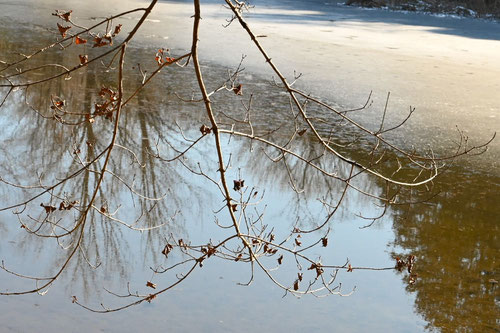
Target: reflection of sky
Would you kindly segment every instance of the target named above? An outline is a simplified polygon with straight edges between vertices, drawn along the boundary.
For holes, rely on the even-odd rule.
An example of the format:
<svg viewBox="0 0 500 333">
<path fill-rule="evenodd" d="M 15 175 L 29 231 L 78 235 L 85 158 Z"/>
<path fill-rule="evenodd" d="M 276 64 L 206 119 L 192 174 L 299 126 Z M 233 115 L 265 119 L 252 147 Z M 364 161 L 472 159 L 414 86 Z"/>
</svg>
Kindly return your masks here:
<svg viewBox="0 0 500 333">
<path fill-rule="evenodd" d="M 66 277 L 57 282 L 45 297 L 30 296 L 14 298 L 0 297 L 3 318 L 23 313 L 23 328 L 28 330 L 36 325 L 41 329 L 57 330 L 70 322 L 81 328 L 88 319 L 93 324 L 89 327 L 128 330 L 137 325 L 137 329 L 158 329 L 165 325 L 180 330 L 213 331 L 219 329 L 245 331 L 264 329 L 275 331 L 320 330 L 333 326 L 354 331 L 370 329 L 391 331 L 403 326 L 419 332 L 419 324 L 412 316 L 412 300 L 406 295 L 399 276 L 391 272 L 375 272 L 355 271 L 351 273 L 340 272 L 337 282 L 342 282 L 344 293 L 356 286 L 357 292 L 348 298 L 332 297 L 321 299 L 310 297 L 296 298 L 290 295 L 282 299 L 283 292 L 272 285 L 262 273 L 257 273 L 256 280 L 250 287 L 237 286 L 236 283 L 248 281 L 250 268 L 245 264 L 226 262 L 216 259 L 209 259 L 186 282 L 149 304 L 144 304 L 117 314 L 95 316 L 70 305 L 70 295 L 81 296 L 80 282 L 73 283 Z M 333 222 L 327 251 L 312 251 L 322 255 L 323 262 L 344 263 L 348 256 L 353 265 L 387 266 L 392 264 L 385 245 L 393 239 L 390 222 L 386 219 L 374 228 L 359 230 L 360 221 L 346 220 Z M 109 272 L 110 276 L 103 278 L 102 273 L 97 273 L 97 290 L 104 286 L 113 290 L 124 290 L 126 282 L 130 280 L 132 290 L 146 290 L 144 283 L 152 277 L 147 268 L 153 264 L 147 256 L 143 263 L 142 235 L 125 230 L 123 244 L 128 244 L 126 250 L 126 277 L 118 278 L 118 273 Z M 270 189 L 266 193 L 264 204 L 268 204 L 266 221 L 289 229 L 291 225 L 286 212 L 289 208 L 286 199 L 293 199 L 294 194 Z M 184 211 L 189 240 L 193 242 L 206 242 L 208 234 L 214 240 L 223 238 L 225 233 L 208 220 L 198 224 L 198 218 Z M 8 258 L 7 264 L 22 260 L 22 265 L 17 267 L 22 271 L 30 271 L 38 266 L 42 267 L 51 253 L 46 253 L 39 258 L 29 255 L 29 251 L 20 251 L 16 244 L 8 243 L 2 247 L 2 258 Z M 11 278 L 1 274 L 2 286 L 14 286 L 18 284 Z M 287 270 L 279 273 L 293 277 L 296 270 L 293 265 L 287 266 Z M 37 322 L 41 317 L 57 315 L 61 320 Z M 159 275 L 154 278 L 159 287 L 170 278 Z M 9 239 L 17 239 L 17 228 L 10 228 Z M 311 211 L 319 210 L 319 205 L 313 202 Z M 246 177 L 247 184 L 253 184 L 252 177 Z M 106 302 L 114 303 L 113 298 L 105 297 Z M 143 319 L 135 322 L 131 320 L 135 317 Z M 363 320 L 356 319 L 363 312 Z M 30 310 L 30 315 L 26 317 L 26 309 Z M 99 270 L 106 272 L 107 268 L 103 267 Z M 360 207 L 351 206 L 354 211 Z M 16 324 L 11 327 L 22 327 Z"/>
<path fill-rule="evenodd" d="M 94 284 L 84 293 L 81 278 L 70 273 L 55 283 L 46 296 L 0 297 L 1 318 L 20 318 L 17 322 L 6 327 L 57 331 L 70 324 L 79 327 L 97 328 L 110 330 L 157 329 L 172 327 L 180 331 L 252 331 L 256 329 L 277 331 L 320 330 L 334 326 L 346 331 L 357 331 L 369 329 L 395 330 L 402 325 L 418 332 L 422 324 L 412 314 L 412 301 L 405 292 L 400 277 L 391 271 L 383 272 L 356 271 L 339 273 L 337 282 L 342 282 L 342 291 L 347 294 L 355 285 L 358 289 L 351 297 L 343 298 L 334 296 L 323 299 L 304 297 L 300 300 L 290 295 L 282 299 L 283 292 L 271 284 L 261 272 L 257 272 L 255 282 L 249 287 L 236 286 L 237 282 L 246 282 L 249 278 L 249 267 L 245 264 L 209 259 L 184 283 L 152 302 L 116 314 L 97 316 L 70 305 L 70 296 L 74 295 L 97 307 L 102 298 L 111 305 L 117 300 L 106 296 L 102 286 L 118 292 L 125 290 L 127 281 L 131 281 L 131 289 L 148 292 L 144 282 L 151 279 L 150 266 L 173 263 L 174 256 L 165 261 L 160 255 L 156 262 L 146 250 L 145 235 L 119 227 L 121 238 L 118 250 L 124 258 L 102 258 L 103 265 L 95 273 L 89 272 L 88 277 Z M 388 267 L 394 262 L 387 253 L 387 245 L 394 237 L 389 216 L 370 229 L 358 229 L 367 222 L 354 218 L 352 214 L 378 215 L 373 205 L 354 194 L 346 200 L 347 204 L 332 221 L 328 249 L 312 250 L 313 257 L 321 255 L 323 263 L 343 264 L 348 257 L 354 266 Z M 266 207 L 265 222 L 277 228 L 277 235 L 288 233 L 294 223 L 295 209 L 302 213 L 305 223 L 321 220 L 324 211 L 317 199 L 322 193 L 313 191 L 310 196 L 297 201 L 296 195 L 273 176 L 274 167 L 266 168 L 264 159 L 257 168 L 250 163 L 251 155 L 246 154 L 235 160 L 228 174 L 231 180 L 241 173 L 246 185 L 266 194 L 260 208 Z M 207 236 L 216 241 L 228 236 L 228 231 L 215 227 L 212 212 L 220 207 L 218 192 L 204 178 L 191 178 L 196 188 L 203 189 L 204 193 L 198 200 L 189 201 L 189 192 L 183 185 L 171 188 L 187 205 L 195 209 L 184 210 L 178 218 L 185 223 L 185 230 L 178 236 L 195 243 L 206 244 Z M 8 231 L 0 253 L 8 266 L 24 273 L 36 271 L 50 273 L 57 246 L 52 242 L 42 246 L 27 243 L 20 248 L 20 234 L 15 217 L 5 211 L 1 216 Z M 287 261 L 278 274 L 293 279 L 297 271 L 291 257 L 285 257 Z M 31 287 L 0 272 L 1 285 L 10 288 Z M 208 140 L 188 157 L 196 159 L 206 157 Z M 172 276 L 154 276 L 154 281 L 161 289 L 162 281 L 172 281 Z M 229 151 L 244 152 L 234 139 Z M 171 232 L 168 225 L 158 235 L 166 235 Z M 191 176 L 181 169 L 179 179 Z M 108 266 L 123 266 L 122 270 L 110 270 Z M 39 321 L 44 317 L 52 318 L 56 317 L 65 319 Z M 106 249 L 106 240 L 100 232 L 100 240 Z M 276 257 L 267 262 L 271 266 L 276 265 Z M 359 313 L 364 313 L 363 321 L 357 320 Z M 124 206 L 120 210 L 127 212 L 132 207 Z M 125 192 L 119 202 L 125 202 L 127 196 Z M 196 133 L 187 132 L 188 137 L 193 137 Z M 227 222 L 222 213 L 221 223 Z M 152 249 L 159 253 L 162 248 Z M 26 317 L 26 308 L 31 313 Z M 99 228 L 105 227 L 97 222 Z"/>
<path fill-rule="evenodd" d="M 394 329 L 409 320 L 418 332 L 418 323 L 414 322 L 410 300 L 404 290 L 400 277 L 392 272 L 364 272 L 340 273 L 337 280 L 343 284 L 342 291 L 347 294 L 355 285 L 358 291 L 349 298 L 331 297 L 322 300 L 307 296 L 299 300 L 290 295 L 282 300 L 282 291 L 274 287 L 262 273 L 257 272 L 255 282 L 250 288 L 235 285 L 249 280 L 249 268 L 246 264 L 210 259 L 185 282 L 170 292 L 157 298 L 152 304 L 145 304 L 122 313 L 97 317 L 70 304 L 70 296 L 75 295 L 81 300 L 97 306 L 101 300 L 115 305 L 116 299 L 107 296 L 102 287 L 117 291 L 126 290 L 126 282 L 131 281 L 131 289 L 147 292 L 144 282 L 151 279 L 150 266 L 173 263 L 174 256 L 165 261 L 160 254 L 163 237 L 174 231 L 167 226 L 154 236 L 156 248 L 151 249 L 146 240 L 148 233 L 142 234 L 118 227 L 110 230 L 118 236 L 117 248 L 112 248 L 103 233 L 107 226 L 98 220 L 95 224 L 102 254 L 115 250 L 119 256 L 101 256 L 102 266 L 94 273 L 84 263 L 77 269 L 72 264 L 61 279 L 55 283 L 46 296 L 0 297 L 3 318 L 20 318 L 9 327 L 29 330 L 35 328 L 57 331 L 70 323 L 76 327 L 88 326 L 88 322 L 96 328 L 121 329 L 128 330 L 132 327 L 156 329 L 167 326 L 185 330 L 213 331 L 218 329 L 231 330 L 238 326 L 285 331 L 300 329 L 319 329 L 331 325 L 359 331 L 367 328 Z M 312 257 L 321 256 L 323 263 L 344 264 L 348 257 L 354 266 L 388 267 L 394 262 L 387 253 L 387 244 L 394 238 L 389 217 L 368 229 L 358 229 L 367 222 L 353 218 L 353 214 L 377 215 L 377 211 L 369 201 L 363 200 L 353 193 L 346 199 L 347 205 L 332 221 L 328 248 L 313 250 Z M 286 189 L 286 177 L 275 177 L 276 166 L 266 164 L 266 159 L 255 162 L 253 156 L 246 153 L 248 147 L 240 147 L 234 138 L 225 151 L 234 153 L 232 168 L 228 173 L 231 181 L 241 175 L 246 185 L 266 193 L 260 209 L 266 206 L 265 222 L 276 228 L 278 236 L 289 232 L 295 221 L 295 210 L 299 211 L 306 226 L 311 221 L 322 221 L 324 210 L 316 199 L 328 193 L 312 190 L 309 196 L 297 201 L 295 193 Z M 216 241 L 228 236 L 228 231 L 215 227 L 212 212 L 221 207 L 217 190 L 202 178 L 194 178 L 181 167 L 179 171 L 180 186 L 171 183 L 171 191 L 187 206 L 191 207 L 176 218 L 185 226 L 178 236 L 197 244 L 206 244 L 208 237 Z M 8 267 L 24 273 L 39 272 L 42 276 L 52 272 L 54 262 L 61 253 L 54 242 L 25 239 L 14 215 L 6 211 L 1 215 L 7 241 L 1 247 L 1 255 Z M 187 156 L 192 160 L 204 160 L 204 166 L 210 171 L 209 145 L 211 141 L 207 138 L 200 146 Z M 32 282 L 24 283 L 0 272 L 1 285 L 10 288 L 33 288 Z M 279 272 L 279 276 L 293 279 L 297 270 L 290 257 L 285 257 L 287 261 Z M 131 202 L 127 205 L 127 192 L 117 192 L 122 212 L 131 211 Z M 204 192 L 193 197 L 186 186 L 185 179 L 191 179 L 193 188 Z M 160 288 L 163 281 L 172 281 L 172 276 L 160 275 L 153 278 Z M 40 323 L 40 318 L 53 316 L 67 319 Z M 363 321 L 357 321 L 354 310 L 368 313 Z M 333 186 L 332 198 L 338 197 L 339 188 Z M 196 131 L 187 131 L 187 137 L 196 137 Z M 266 262 L 271 266 L 276 265 L 276 257 Z M 386 289 L 394 293 L 390 298 L 383 294 Z M 84 282 L 81 277 L 92 283 L 83 290 Z M 131 322 L 133 317 L 141 317 L 141 321 Z M 227 222 L 222 212 L 220 223 Z M 135 172 L 134 167 L 128 166 L 129 172 Z M 23 308 L 31 311 L 27 317 Z M 150 251 L 156 252 L 155 260 Z M 173 199 L 168 195 L 167 202 Z"/>
</svg>

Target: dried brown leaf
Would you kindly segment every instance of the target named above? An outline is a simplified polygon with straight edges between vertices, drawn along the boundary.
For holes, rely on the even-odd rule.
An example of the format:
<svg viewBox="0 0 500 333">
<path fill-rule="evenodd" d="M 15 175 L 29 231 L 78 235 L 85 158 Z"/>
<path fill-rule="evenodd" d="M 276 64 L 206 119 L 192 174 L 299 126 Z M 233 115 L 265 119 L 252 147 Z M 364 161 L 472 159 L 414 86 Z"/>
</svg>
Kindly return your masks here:
<svg viewBox="0 0 500 333">
<path fill-rule="evenodd" d="M 67 22 L 69 22 L 71 18 L 71 16 L 72 10 L 69 11 L 61 15 L 62 18 Z"/>
<path fill-rule="evenodd" d="M 109 44 L 104 40 L 103 41 L 103 37 L 97 36 L 95 36 L 94 39 L 94 43 L 93 48 L 100 47 L 107 45 Z"/>
<path fill-rule="evenodd" d="M 242 84 L 239 84 L 239 85 L 233 88 L 233 92 L 237 95 L 241 95 L 243 94 L 242 91 Z"/>
<path fill-rule="evenodd" d="M 78 45 L 87 43 L 87 40 L 82 38 L 78 36 L 76 36 L 75 39 L 75 44 L 77 44 Z"/>
<path fill-rule="evenodd" d="M 407 260 L 407 269 L 408 273 L 410 273 L 411 275 L 412 272 L 415 260 L 415 256 L 411 255 L 410 255 Z"/>
<path fill-rule="evenodd" d="M 79 55 L 80 64 L 82 65 L 86 65 L 88 61 L 88 55 Z"/>
<path fill-rule="evenodd" d="M 312 263 L 308 270 L 315 270 L 318 278 L 324 271 L 323 268 L 322 268 L 320 263 L 316 264 L 317 263 Z"/>
<path fill-rule="evenodd" d="M 155 294 L 151 294 L 144 299 L 149 303 L 151 303 L 152 300 L 156 298 L 156 295 Z"/>
<path fill-rule="evenodd" d="M 103 86 L 99 92 L 99 96 L 103 98 L 106 98 L 110 100 L 113 100 L 115 95 L 117 93 L 110 88 Z"/>
<path fill-rule="evenodd" d="M 239 191 L 240 189 L 244 187 L 244 180 L 242 179 L 238 179 L 240 180 L 233 180 L 234 184 L 233 190 L 235 191 Z"/>
<path fill-rule="evenodd" d="M 317 277 L 318 277 L 325 271 L 320 267 L 322 266 L 318 266 L 317 265 L 316 270 Z"/>
<path fill-rule="evenodd" d="M 58 23 L 57 22 L 57 26 L 60 33 L 63 39 L 64 38 L 65 38 L 67 34 L 67 30 L 71 29 L 73 27 L 69 26 L 65 27 L 61 25 Z"/>
<path fill-rule="evenodd" d="M 167 243 L 161 253 L 167 257 L 168 257 L 168 255 L 171 251 L 173 248 L 173 246 L 172 245 Z"/>
<path fill-rule="evenodd" d="M 113 45 L 113 42 L 112 37 L 108 34 L 107 34 L 103 36 L 103 39 L 107 40 L 107 44 L 111 46 Z"/>
<path fill-rule="evenodd" d="M 56 210 L 58 209 L 54 206 L 50 205 L 45 205 L 42 203 L 39 205 L 44 208 L 46 213 L 49 214 Z"/>
<path fill-rule="evenodd" d="M 203 124 L 200 128 L 200 133 L 201 131 L 202 135 L 205 135 L 211 133 L 211 129 Z"/>
<path fill-rule="evenodd" d="M 122 24 L 117 24 L 119 25 L 115 26 L 114 31 L 112 35 L 113 37 L 120 33 L 122 26 Z"/>
<path fill-rule="evenodd" d="M 201 257 L 197 259 L 197 261 L 199 265 L 200 268 L 203 267 L 203 262 L 205 258 L 206 257 Z"/>
<path fill-rule="evenodd" d="M 71 16 L 72 10 L 66 11 L 57 10 L 51 15 L 56 16 L 68 22 L 71 20 Z"/>
<path fill-rule="evenodd" d="M 207 251 L 206 253 L 208 257 L 209 257 L 216 253 L 217 252 L 216 248 L 210 245 L 207 245 Z"/>
<path fill-rule="evenodd" d="M 79 204 L 79 201 L 71 201 L 73 202 L 62 201 L 59 206 L 59 210 L 68 210 L 72 209 L 75 205 Z"/>
</svg>

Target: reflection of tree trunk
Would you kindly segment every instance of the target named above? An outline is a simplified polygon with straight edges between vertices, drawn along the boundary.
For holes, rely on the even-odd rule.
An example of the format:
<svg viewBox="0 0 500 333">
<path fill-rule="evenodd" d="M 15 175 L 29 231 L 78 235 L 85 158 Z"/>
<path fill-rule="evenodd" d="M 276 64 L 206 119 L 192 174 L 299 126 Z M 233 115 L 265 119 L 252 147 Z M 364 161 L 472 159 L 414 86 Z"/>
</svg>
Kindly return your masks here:
<svg viewBox="0 0 500 333">
<path fill-rule="evenodd" d="M 142 168 L 141 169 L 142 184 L 149 184 L 152 186 L 144 186 L 147 196 L 153 197 L 157 197 L 159 195 L 156 184 L 157 184 L 156 175 L 153 167 L 155 162 L 152 157 L 148 152 L 154 151 L 151 149 L 150 142 L 149 133 L 147 124 L 146 119 L 147 114 L 143 110 L 145 106 L 144 104 L 144 100 L 146 97 L 143 90 L 141 90 L 137 97 L 138 104 L 137 119 L 140 125 L 140 150 L 141 162 L 149 166 L 149 168 Z M 148 169 L 149 169 L 151 176 L 148 175 Z"/>
</svg>

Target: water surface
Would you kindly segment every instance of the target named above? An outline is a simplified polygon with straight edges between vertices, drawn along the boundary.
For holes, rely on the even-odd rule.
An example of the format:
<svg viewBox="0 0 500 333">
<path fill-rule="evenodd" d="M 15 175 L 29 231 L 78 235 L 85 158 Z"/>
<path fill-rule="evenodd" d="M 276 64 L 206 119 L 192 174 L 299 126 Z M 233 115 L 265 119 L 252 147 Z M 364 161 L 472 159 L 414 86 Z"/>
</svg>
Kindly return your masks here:
<svg viewBox="0 0 500 333">
<path fill-rule="evenodd" d="M 406 275 L 391 271 L 342 271 L 337 278 L 346 294 L 356 286 L 356 291 L 351 297 L 301 298 L 287 297 L 261 273 L 249 288 L 236 285 L 249 279 L 249 269 L 247 264 L 212 259 L 181 285 L 153 301 L 114 314 L 95 315 L 70 303 L 72 294 L 86 304 L 98 307 L 101 301 L 110 306 L 122 303 L 102 289 L 124 292 L 129 282 L 133 289 L 147 292 L 145 282 L 151 279 L 160 286 L 176 279 L 171 275 L 153 275 L 149 268 L 171 263 L 178 258 L 160 255 L 167 237 L 172 234 L 195 243 L 207 242 L 207 238 L 222 239 L 227 233 L 214 225 L 214 213 L 221 205 L 217 190 L 204 177 L 195 177 L 178 163 L 165 164 L 151 157 L 158 145 L 165 157 L 172 153 L 169 145 L 184 146 L 179 126 L 190 139 L 199 135 L 199 124 L 208 123 L 200 104 L 184 103 L 174 95 L 190 96 L 197 89 L 188 69 L 173 68 L 163 72 L 154 84 L 139 94 L 124 111 L 119 143 L 132 149 L 148 167 L 141 168 L 126 151 L 113 154 L 113 169 L 148 196 L 167 195 L 154 209 L 148 205 L 146 224 L 168 223 L 156 232 L 135 232 L 95 215 L 86 235 L 85 247 L 93 263 L 102 263 L 97 270 L 91 269 L 82 257 L 77 257 L 45 296 L 0 297 L 2 328 L 8 331 L 67 330 L 76 332 L 89 329 L 106 331 L 168 328 L 174 331 L 300 331 L 329 331 L 334 327 L 342 331 L 384 331 L 417 332 L 427 330 L 498 331 L 498 286 L 490 281 L 499 279 L 498 254 L 499 175 L 489 154 L 478 162 L 459 161 L 442 176 L 436 186 L 442 194 L 425 204 L 395 207 L 370 228 L 359 229 L 367 223 L 356 214 L 374 215 L 379 211 L 373 201 L 352 192 L 331 225 L 329 248 L 318 252 L 324 262 L 344 263 L 348 257 L 355 266 L 389 267 L 394 265 L 393 255 L 412 253 L 417 257 L 418 283 L 410 285 Z M 74 169 L 73 152 L 78 147 L 88 158 L 93 152 L 85 142 L 90 140 L 96 149 L 104 147 L 109 137 L 111 123 L 100 119 L 93 125 L 63 126 L 32 111 L 24 104 L 22 92 L 17 92 L 7 101 L 0 119 L 2 123 L 1 167 L 3 179 L 34 185 L 40 179 L 49 181 Z M 294 164 L 293 174 L 308 195 L 298 196 L 290 189 L 287 174 L 261 154 L 250 153 L 248 144 L 233 138 L 225 149 L 226 156 L 233 154 L 231 177 L 237 180 L 242 174 L 247 185 L 266 193 L 260 207 L 266 207 L 266 221 L 287 234 L 298 219 L 305 227 L 315 225 L 325 213 L 317 198 L 337 199 L 342 189 L 336 182 L 320 183 L 318 175 Z M 18 218 L 9 211 L 0 215 L 0 231 L 5 239 L 0 245 L 0 255 L 8 267 L 24 273 L 48 274 L 60 264 L 63 252 L 56 243 L 29 236 L 20 228 Z M 146 68 L 154 68 L 154 56 L 159 44 L 181 53 L 184 47 L 180 41 L 190 30 L 175 25 L 191 7 L 176 3 L 165 3 L 160 6 L 152 23 L 130 50 L 125 84 L 132 88 L 140 79 L 136 66 L 139 61 Z M 34 89 L 29 95 L 32 104 L 47 112 L 51 94 L 63 97 L 78 111 L 91 108 L 99 88 L 113 79 L 100 68 L 89 68 L 68 81 L 60 81 Z M 49 5 L 43 5 L 18 17 L 1 20 L 0 54 L 10 57 L 28 44 L 34 48 L 53 38 L 46 30 L 51 20 Z M 268 96 L 259 100 L 255 120 L 261 131 L 273 128 L 287 113 L 286 97 L 269 84 L 270 76 L 265 70 L 257 70 L 258 61 L 249 57 L 247 70 L 240 76 L 245 82 L 245 95 Z M 119 216 L 132 221 L 141 214 L 141 203 L 132 198 L 126 188 L 110 178 L 98 203 L 120 208 Z M 241 50 L 233 47 L 219 52 L 208 52 L 203 64 L 208 87 L 216 87 L 225 77 L 226 70 L 239 62 Z M 203 167 L 215 173 L 212 145 L 208 137 L 187 157 L 191 161 L 202 160 Z M 241 115 L 240 97 L 229 92 L 213 99 L 216 107 L 234 116 Z M 96 178 L 88 174 L 67 185 L 59 194 L 79 192 L 82 198 L 91 190 Z M 1 272 L 1 290 L 31 289 L 34 285 Z M 3 184 L 1 189 L 2 207 L 26 197 L 31 191 L 15 190 Z M 73 61 L 78 53 L 71 50 L 44 53 L 39 61 L 54 62 Z M 345 93 L 331 90 L 330 101 L 339 106 L 348 104 L 346 95 L 360 79 L 346 82 Z M 485 117 L 478 118 L 481 124 L 490 123 L 484 131 L 489 135 L 497 120 L 488 121 L 489 100 L 474 102 Z M 400 141 L 420 142 L 427 131 L 415 125 Z M 313 140 L 306 134 L 297 148 L 314 156 L 317 148 Z M 335 70 L 342 77 L 359 73 L 360 67 L 348 62 Z M 204 27 L 202 51 L 222 42 L 206 36 L 212 31 Z M 384 184 L 363 176 L 359 182 L 372 190 L 383 189 Z M 290 277 L 290 285 L 297 269 L 293 262 L 284 266 L 279 276 Z M 331 56 L 303 63 L 316 74 L 315 65 L 331 64 Z M 209 27 L 224 15 L 217 6 L 205 20 Z M 38 203 L 51 199 L 44 195 L 26 211 L 33 215 L 44 214 Z M 27 23 L 28 17 L 45 12 L 49 14 L 41 23 Z M 414 106 L 425 105 L 429 95 L 415 93 Z M 259 24 L 280 24 L 273 11 L 270 19 L 257 17 Z M 1 6 L 12 11 L 24 8 L 22 4 L 7 3 Z M 303 86 L 316 91 L 316 84 L 306 76 Z M 390 80 L 384 77 L 382 89 L 392 90 Z M 349 151 L 352 156 L 363 155 L 364 150 Z M 368 14 L 348 9 L 352 13 L 368 18 Z M 354 106 L 362 94 L 354 91 Z M 162 17 L 169 8 L 180 10 Z M 386 73 L 379 68 L 369 76 Z M 342 129 L 337 136 L 353 134 Z M 91 20 L 88 7 L 83 19 Z M 472 134 L 477 134 L 482 125 L 477 125 Z M 415 58 L 397 55 L 410 62 Z M 328 78 L 323 75 L 318 78 L 322 83 Z M 311 42 L 310 46 L 320 45 L 321 41 Z M 447 112 L 445 117 L 448 121 L 453 115 Z M 312 26 L 309 20 L 300 25 Z M 288 7 L 279 11 L 294 11 Z M 346 172 L 339 164 L 339 172 Z"/>
</svg>

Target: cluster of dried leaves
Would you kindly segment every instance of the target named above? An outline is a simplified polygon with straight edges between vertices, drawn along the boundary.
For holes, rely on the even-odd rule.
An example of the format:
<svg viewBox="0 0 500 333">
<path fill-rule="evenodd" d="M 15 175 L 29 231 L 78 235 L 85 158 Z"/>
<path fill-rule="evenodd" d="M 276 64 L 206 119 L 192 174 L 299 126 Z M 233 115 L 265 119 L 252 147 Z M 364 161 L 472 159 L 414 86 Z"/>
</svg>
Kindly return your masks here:
<svg viewBox="0 0 500 333">
<path fill-rule="evenodd" d="M 70 210 L 79 204 L 79 200 L 75 200 L 70 202 L 66 200 L 62 200 L 64 201 L 61 201 L 58 208 L 55 206 L 49 204 L 45 204 L 41 203 L 40 206 L 44 208 L 44 210 L 47 215 L 57 210 L 62 211 L 66 210 Z"/>
<path fill-rule="evenodd" d="M 86 115 L 88 122 L 93 123 L 96 117 L 102 116 L 110 121 L 113 121 L 113 112 L 115 112 L 117 108 L 117 101 L 118 99 L 117 92 L 107 87 L 102 87 L 98 94 L 102 101 L 94 104 L 94 113 Z"/>
<path fill-rule="evenodd" d="M 170 56 L 170 50 L 168 49 L 163 48 L 159 49 L 155 56 L 155 59 L 159 67 L 165 64 L 166 63 L 173 63 L 177 60 L 175 58 L 171 57 Z"/>
<path fill-rule="evenodd" d="M 88 34 L 92 40 L 93 43 L 92 48 L 98 48 L 106 46 L 113 46 L 113 38 L 117 36 L 121 32 L 122 24 L 118 24 L 111 30 L 106 30 L 103 34 L 99 33 L 94 33 L 89 30 L 83 32 L 79 32 L 74 35 L 68 35 L 69 30 L 74 27 L 71 25 L 64 26 L 57 22 L 57 26 L 59 33 L 64 40 L 67 40 L 70 36 L 72 41 L 77 45 L 85 45 L 89 41 L 81 36 L 85 33 Z M 66 22 L 74 24 L 71 19 L 72 10 L 67 11 L 57 10 L 51 15 L 59 17 L 62 20 Z M 87 64 L 89 59 L 88 54 L 79 54 L 79 61 L 82 66 Z"/>
<path fill-rule="evenodd" d="M 418 275 L 417 273 L 413 273 L 414 266 L 416 258 L 412 255 L 409 255 L 406 260 L 402 259 L 403 258 L 397 257 L 395 258 L 396 262 L 396 264 L 395 268 L 400 272 L 402 272 L 406 267 L 406 269 L 408 273 L 408 283 L 411 285 L 415 284 L 417 279 Z"/>
</svg>

